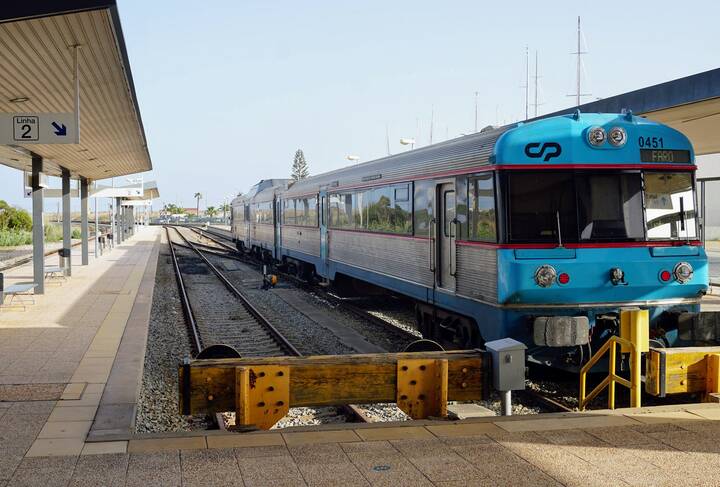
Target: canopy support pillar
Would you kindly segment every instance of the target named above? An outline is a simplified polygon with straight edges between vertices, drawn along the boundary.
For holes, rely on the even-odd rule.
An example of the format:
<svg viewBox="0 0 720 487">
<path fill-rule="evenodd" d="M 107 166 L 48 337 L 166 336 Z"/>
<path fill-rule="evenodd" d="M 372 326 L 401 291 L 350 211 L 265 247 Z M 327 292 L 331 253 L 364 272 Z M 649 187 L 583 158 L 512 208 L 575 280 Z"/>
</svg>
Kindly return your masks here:
<svg viewBox="0 0 720 487">
<path fill-rule="evenodd" d="M 88 214 L 88 182 L 86 178 L 80 177 L 81 219 L 81 237 L 82 241 L 81 246 L 81 255 L 82 265 L 89 265 L 89 243 L 88 239 L 89 237 Z"/>
<path fill-rule="evenodd" d="M 71 210 L 70 187 L 70 171 L 62 167 L 62 217 L 63 239 L 63 250 L 64 274 L 67 276 L 71 276 L 72 272 L 71 257 Z"/>
<path fill-rule="evenodd" d="M 43 159 L 39 156 L 33 154 L 32 159 L 32 203 L 33 225 L 32 229 L 33 251 L 33 280 L 35 285 L 34 294 L 40 295 L 44 293 L 44 279 L 45 275 L 44 268 L 44 235 L 43 212 L 43 190 L 40 184 L 40 177 L 43 167 Z"/>
</svg>

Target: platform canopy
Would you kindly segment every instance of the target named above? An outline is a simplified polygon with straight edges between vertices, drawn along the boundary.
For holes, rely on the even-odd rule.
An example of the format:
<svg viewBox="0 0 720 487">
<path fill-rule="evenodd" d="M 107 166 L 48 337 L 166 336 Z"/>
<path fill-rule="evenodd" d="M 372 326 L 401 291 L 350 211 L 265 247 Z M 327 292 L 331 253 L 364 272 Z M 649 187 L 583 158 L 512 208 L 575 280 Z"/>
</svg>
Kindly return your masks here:
<svg viewBox="0 0 720 487">
<path fill-rule="evenodd" d="M 73 47 L 79 44 L 80 124 L 80 144 L 0 146 L 0 163 L 22 170 L 31 170 L 31 151 L 44 159 L 43 173 L 56 176 L 61 174 L 61 166 L 70 171 L 73 177 L 83 177 L 95 180 L 149 171 L 152 167 L 115 0 L 35 0 L 5 2 L 0 10 L 0 113 L 72 113 L 75 105 Z"/>
<path fill-rule="evenodd" d="M 152 200 L 160 197 L 159 190 L 156 181 L 149 181 L 142 184 L 137 184 L 118 186 L 97 185 L 90 191 L 90 196 L 96 198 L 121 198 L 131 200 L 135 199 L 140 200 Z"/>
<path fill-rule="evenodd" d="M 580 111 L 588 113 L 597 112 L 619 113 L 624 110 L 631 110 L 636 115 L 641 115 L 653 120 L 666 124 L 682 132 L 690 138 L 697 155 L 720 153 L 720 68 L 667 82 L 584 104 L 578 107 Z M 542 118 L 569 113 L 574 107 L 538 117 Z"/>
</svg>

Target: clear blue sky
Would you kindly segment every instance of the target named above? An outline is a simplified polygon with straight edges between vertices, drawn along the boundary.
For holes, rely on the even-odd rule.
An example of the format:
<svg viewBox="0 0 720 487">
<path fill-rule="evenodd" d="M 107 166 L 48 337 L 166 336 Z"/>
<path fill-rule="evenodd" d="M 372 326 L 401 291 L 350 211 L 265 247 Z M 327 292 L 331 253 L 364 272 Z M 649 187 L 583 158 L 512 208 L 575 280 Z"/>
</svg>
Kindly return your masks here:
<svg viewBox="0 0 720 487">
<path fill-rule="evenodd" d="M 604 97 L 718 67 L 720 42 L 718 35 L 719 2 L 644 1 L 640 2 L 581 2 L 573 1 L 521 2 L 329 1 L 165 1 L 117 0 L 152 158 L 163 202 L 194 206 L 193 193 L 201 191 L 213 206 L 264 178 L 288 176 L 295 149 L 303 148 L 313 174 L 350 164 L 344 157 L 350 153 L 366 160 L 385 155 L 387 124 L 393 153 L 406 149 L 398 144 L 399 137 L 417 137 L 421 145 L 428 143 L 431 113 L 434 106 L 434 141 L 474 130 L 474 92 L 479 91 L 479 126 L 515 121 L 524 117 L 525 45 L 530 47 L 532 73 L 535 49 L 540 53 L 540 113 L 572 106 L 574 100 L 565 95 L 574 91 L 576 17 L 580 14 L 589 53 L 584 59 L 587 76 L 584 84 L 594 97 Z M 20 173 L 3 167 L 0 171 L 0 198 L 28 207 L 30 202 L 22 198 Z"/>
</svg>

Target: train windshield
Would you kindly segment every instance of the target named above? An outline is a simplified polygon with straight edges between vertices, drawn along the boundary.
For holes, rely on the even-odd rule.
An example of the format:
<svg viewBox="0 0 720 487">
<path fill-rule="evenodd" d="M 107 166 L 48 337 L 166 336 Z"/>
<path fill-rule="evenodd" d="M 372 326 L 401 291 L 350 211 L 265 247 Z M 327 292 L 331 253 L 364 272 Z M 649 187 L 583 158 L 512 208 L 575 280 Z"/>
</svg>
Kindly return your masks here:
<svg viewBox="0 0 720 487">
<path fill-rule="evenodd" d="M 696 238 L 693 181 L 691 173 L 643 172 L 559 172 L 519 172 L 506 173 L 509 216 L 508 227 L 510 243 L 589 242 L 664 240 Z"/>
</svg>

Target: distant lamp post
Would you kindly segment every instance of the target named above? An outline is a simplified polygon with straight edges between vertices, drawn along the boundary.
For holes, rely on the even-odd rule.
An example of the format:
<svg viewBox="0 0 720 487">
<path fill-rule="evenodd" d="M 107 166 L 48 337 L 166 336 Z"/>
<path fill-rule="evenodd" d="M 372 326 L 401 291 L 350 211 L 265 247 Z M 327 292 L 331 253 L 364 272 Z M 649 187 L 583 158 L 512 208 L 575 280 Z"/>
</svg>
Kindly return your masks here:
<svg viewBox="0 0 720 487">
<path fill-rule="evenodd" d="M 355 155 L 348 155 L 347 154 L 346 159 L 352 162 L 358 162 L 360 159 L 360 157 Z"/>
<path fill-rule="evenodd" d="M 411 146 L 411 150 L 414 149 L 415 142 L 416 142 L 414 138 L 401 138 L 400 140 L 400 144 L 405 145 L 409 145 Z"/>
</svg>

